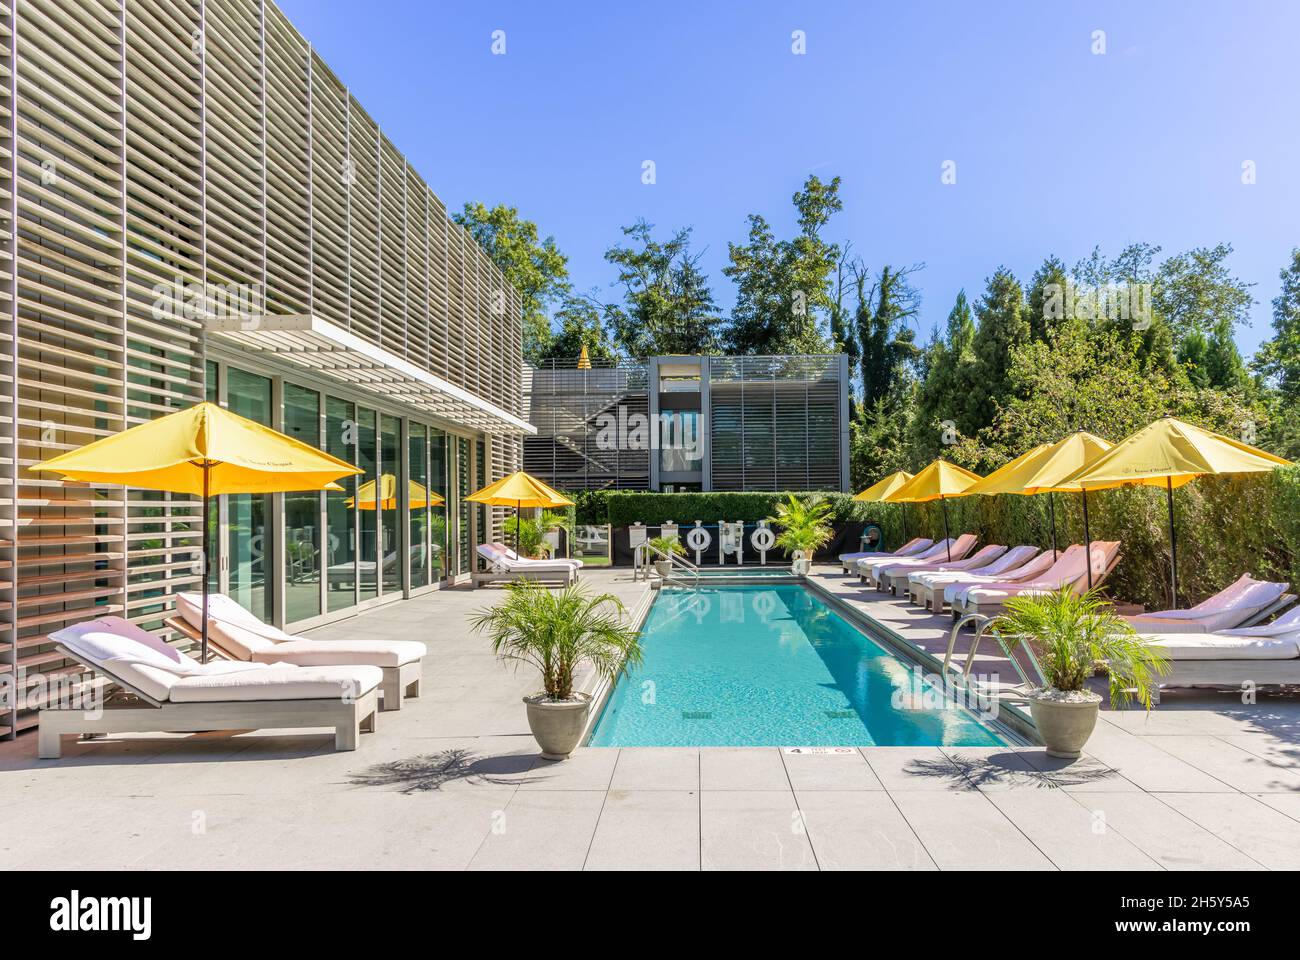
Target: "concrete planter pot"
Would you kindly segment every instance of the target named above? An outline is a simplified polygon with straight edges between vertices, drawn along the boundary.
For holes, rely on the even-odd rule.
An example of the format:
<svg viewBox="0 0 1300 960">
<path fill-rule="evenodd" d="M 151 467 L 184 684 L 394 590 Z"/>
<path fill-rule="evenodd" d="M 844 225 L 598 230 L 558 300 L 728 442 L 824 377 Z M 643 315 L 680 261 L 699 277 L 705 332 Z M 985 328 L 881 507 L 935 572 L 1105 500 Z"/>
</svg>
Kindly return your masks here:
<svg viewBox="0 0 1300 960">
<path fill-rule="evenodd" d="M 1060 691 L 1051 691 L 1030 700 L 1030 712 L 1048 755 L 1059 758 L 1074 759 L 1081 757 L 1082 750 L 1094 729 L 1097 721 L 1101 697 L 1094 693 L 1086 692 L 1086 696 L 1076 699 L 1061 699 Z"/>
<path fill-rule="evenodd" d="M 811 570 L 812 563 L 811 559 L 797 558 L 792 561 L 791 571 L 795 576 L 806 576 Z"/>
<path fill-rule="evenodd" d="M 567 701 L 553 701 L 544 692 L 523 698 L 527 711 L 527 717 L 530 729 L 541 750 L 541 757 L 551 760 L 562 760 L 568 758 L 578 745 L 586 725 L 591 703 L 591 695 L 579 693 L 574 694 L 575 699 Z"/>
<path fill-rule="evenodd" d="M 655 560 L 653 564 L 655 571 L 661 578 L 665 578 L 671 575 L 672 567 L 671 562 L 666 560 Z"/>
</svg>

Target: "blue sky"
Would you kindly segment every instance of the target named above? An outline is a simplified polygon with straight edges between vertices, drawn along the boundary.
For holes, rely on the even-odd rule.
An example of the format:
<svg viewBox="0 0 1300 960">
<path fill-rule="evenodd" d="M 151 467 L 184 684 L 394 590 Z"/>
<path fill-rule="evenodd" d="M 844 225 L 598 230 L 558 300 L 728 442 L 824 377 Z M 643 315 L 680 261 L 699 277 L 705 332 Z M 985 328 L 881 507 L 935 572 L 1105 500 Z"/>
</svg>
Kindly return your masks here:
<svg viewBox="0 0 1300 960">
<path fill-rule="evenodd" d="M 616 297 L 602 253 L 640 215 L 667 231 L 692 224 L 720 304 L 730 306 L 734 287 L 722 274 L 728 242 L 744 240 L 748 212 L 763 212 L 783 235 L 792 231 L 791 195 L 810 172 L 842 176 L 844 208 L 827 229 L 828 239 L 847 240 L 870 267 L 922 263 L 923 331 L 943 321 L 959 288 L 975 297 L 1000 263 L 1025 281 L 1049 253 L 1072 263 L 1100 244 L 1109 254 L 1136 240 L 1161 245 L 1165 254 L 1224 241 L 1234 244 L 1233 270 L 1256 287 L 1252 326 L 1237 335 L 1246 356 L 1267 336 L 1278 273 L 1300 241 L 1300 62 L 1292 46 L 1300 31 L 1300 2 L 982 3 L 746 2 L 566 3 L 375 0 L 360 6 L 349 0 L 279 0 L 280 6 L 452 209 L 470 199 L 514 204 L 568 253 L 574 285 Z M 657 183 L 641 184 L 642 162 L 656 162 Z M 941 164 L 956 161 L 956 184 L 941 184 Z M 492 55 L 492 33 L 505 31 L 506 55 Z M 806 54 L 791 53 L 794 30 L 805 32 Z M 1244 161 L 1255 163 L 1256 184 L 1242 184 Z M 1096 30 L 1105 31 L 1105 54 L 1092 53 Z"/>
</svg>

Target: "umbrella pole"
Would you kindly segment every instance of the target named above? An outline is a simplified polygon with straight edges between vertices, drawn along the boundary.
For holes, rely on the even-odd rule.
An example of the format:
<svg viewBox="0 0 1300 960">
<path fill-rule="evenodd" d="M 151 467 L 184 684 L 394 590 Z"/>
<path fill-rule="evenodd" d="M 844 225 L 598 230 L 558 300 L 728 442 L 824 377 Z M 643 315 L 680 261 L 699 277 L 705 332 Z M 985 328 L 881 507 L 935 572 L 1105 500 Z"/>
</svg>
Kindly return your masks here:
<svg viewBox="0 0 1300 960">
<path fill-rule="evenodd" d="M 1091 564 L 1091 543 L 1089 521 L 1087 494 L 1086 488 L 1081 488 L 1083 503 L 1083 514 L 1086 550 L 1085 561 L 1087 572 L 1087 579 L 1089 591 L 1092 589 L 1093 583 Z"/>
<path fill-rule="evenodd" d="M 203 466 L 203 553 L 204 557 L 202 591 L 201 657 L 199 662 L 206 663 L 208 654 L 208 614 L 211 570 L 209 525 L 210 513 L 210 464 L 205 460 Z"/>
<path fill-rule="evenodd" d="M 516 535 L 514 548 L 517 556 L 519 556 L 521 525 L 521 520 L 520 516 L 521 508 L 521 501 L 517 499 L 516 516 Z"/>
<path fill-rule="evenodd" d="M 951 563 L 951 539 L 949 535 L 949 531 L 948 518 L 946 506 L 946 498 L 940 497 L 943 515 L 944 536 L 947 547 L 947 560 Z"/>
<path fill-rule="evenodd" d="M 1171 608 L 1176 610 L 1178 605 L 1177 593 L 1178 589 L 1177 568 L 1177 545 L 1174 506 L 1172 487 L 1172 478 L 1167 476 L 1166 481 L 1167 504 L 1170 534 L 1171 556 Z"/>
<path fill-rule="evenodd" d="M 1054 504 L 1054 493 L 1049 492 L 1049 513 L 1051 529 L 1051 539 L 1054 563 L 1058 558 L 1058 548 Z"/>
<path fill-rule="evenodd" d="M 902 540 L 900 541 L 900 545 L 907 543 L 906 504 L 900 504 L 902 519 Z"/>
</svg>

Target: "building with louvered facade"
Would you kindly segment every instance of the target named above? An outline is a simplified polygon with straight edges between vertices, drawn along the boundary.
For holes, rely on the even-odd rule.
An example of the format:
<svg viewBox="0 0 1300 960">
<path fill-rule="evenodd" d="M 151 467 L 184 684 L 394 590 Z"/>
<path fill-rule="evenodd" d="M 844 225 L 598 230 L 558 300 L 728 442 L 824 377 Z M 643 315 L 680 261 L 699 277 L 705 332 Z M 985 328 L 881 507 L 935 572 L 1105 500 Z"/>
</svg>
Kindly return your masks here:
<svg viewBox="0 0 1300 960">
<path fill-rule="evenodd" d="M 117 614 L 180 644 L 164 627 L 174 593 L 200 587 L 200 506 L 192 496 L 60 482 L 28 469 L 44 459 L 208 398 L 363 467 L 343 491 L 220 498 L 214 586 L 271 623 L 297 629 L 435 588 L 471 571 L 475 544 L 489 538 L 502 518 L 462 497 L 519 466 L 522 436 L 534 430 L 522 416 L 520 303 L 517 294 L 475 241 L 450 219 L 437 195 L 273 3 L 254 0 L 9 0 L 0 7 L 0 95 L 4 101 L 3 255 L 0 260 L 4 464 L 0 512 L 0 736 L 32 726 L 48 679 L 81 677 L 47 640 L 51 631 L 98 615 Z M 399 502 L 361 510 L 356 486 L 392 475 Z M 446 503 L 419 509 L 405 491 L 423 487 Z"/>
<path fill-rule="evenodd" d="M 576 361 L 551 361 L 524 369 L 524 411 L 537 433 L 523 439 L 524 468 L 563 490 L 620 489 L 672 492 L 709 491 L 847 490 L 849 485 L 848 364 L 845 354 L 794 356 L 664 356 L 636 362 L 594 363 L 592 369 L 579 369 Z"/>
</svg>

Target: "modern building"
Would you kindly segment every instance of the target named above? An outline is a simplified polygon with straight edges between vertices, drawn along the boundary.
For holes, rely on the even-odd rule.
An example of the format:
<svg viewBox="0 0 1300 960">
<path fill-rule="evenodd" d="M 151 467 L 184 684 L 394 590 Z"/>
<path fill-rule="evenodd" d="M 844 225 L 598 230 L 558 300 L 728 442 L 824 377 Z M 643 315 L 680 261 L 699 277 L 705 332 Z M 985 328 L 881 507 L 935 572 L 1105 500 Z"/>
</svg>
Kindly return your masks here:
<svg viewBox="0 0 1300 960">
<path fill-rule="evenodd" d="M 524 413 L 538 432 L 524 439 L 524 468 L 563 490 L 616 489 L 665 491 L 717 490 L 722 491 L 847 490 L 849 485 L 849 376 L 847 355 L 795 356 L 658 356 L 643 362 L 594 363 L 592 369 L 579 369 L 576 361 L 551 361 L 524 370 Z"/>
<path fill-rule="evenodd" d="M 303 627 L 437 587 L 471 570 L 474 546 L 502 519 L 463 500 L 464 495 L 518 467 L 521 436 L 534 430 L 521 415 L 521 336 L 518 295 L 376 123 L 271 2 L 252 0 L 12 0 L 0 9 L 3 191 L 0 439 L 5 445 L 0 512 L 0 638 L 0 736 L 33 724 L 35 673 L 77 675 L 47 640 L 61 626 L 97 615 L 118 614 L 162 634 L 173 593 L 200 586 L 199 504 L 191 496 L 63 483 L 27 469 L 43 459 L 207 398 L 354 462 L 366 471 L 339 492 L 221 498 L 215 587 L 276 625 Z M 359 485 L 392 475 L 397 503 L 356 496 Z M 409 503 L 422 487 L 446 502 L 432 507 Z"/>
</svg>

